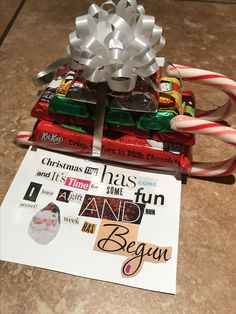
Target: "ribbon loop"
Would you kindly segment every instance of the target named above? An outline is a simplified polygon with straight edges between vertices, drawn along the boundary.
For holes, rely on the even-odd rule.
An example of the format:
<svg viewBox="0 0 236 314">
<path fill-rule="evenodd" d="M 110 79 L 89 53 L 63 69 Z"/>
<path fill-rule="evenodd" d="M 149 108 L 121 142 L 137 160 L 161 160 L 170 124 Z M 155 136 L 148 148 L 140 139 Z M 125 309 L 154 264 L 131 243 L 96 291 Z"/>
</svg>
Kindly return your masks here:
<svg viewBox="0 0 236 314">
<path fill-rule="evenodd" d="M 76 18 L 75 31 L 70 34 L 68 50 L 71 58 L 71 64 L 77 69 L 79 65 L 83 67 L 83 74 L 85 80 L 96 83 L 103 82 L 107 82 L 111 90 L 122 92 L 128 92 L 133 90 L 135 86 L 137 75 L 144 77 L 154 74 L 158 69 L 160 65 L 157 61 L 156 54 L 164 45 L 165 41 L 162 35 L 162 28 L 155 24 L 155 17 L 146 15 L 143 6 L 137 4 L 137 0 L 120 0 L 117 5 L 113 1 L 109 0 L 104 2 L 101 6 L 94 4 L 90 6 L 87 14 Z"/>
</svg>

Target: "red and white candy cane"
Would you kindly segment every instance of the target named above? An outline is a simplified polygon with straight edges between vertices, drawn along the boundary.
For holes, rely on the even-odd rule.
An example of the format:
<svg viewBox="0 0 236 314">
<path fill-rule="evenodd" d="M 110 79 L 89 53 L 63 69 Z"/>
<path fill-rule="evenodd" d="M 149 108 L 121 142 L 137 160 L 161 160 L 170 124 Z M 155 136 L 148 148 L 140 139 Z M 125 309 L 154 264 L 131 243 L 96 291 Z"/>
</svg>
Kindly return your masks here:
<svg viewBox="0 0 236 314">
<path fill-rule="evenodd" d="M 224 75 L 214 72 L 206 70 L 194 68 L 192 67 L 175 64 L 172 66 L 168 66 L 166 70 L 169 76 L 181 77 L 183 80 L 198 83 L 212 87 L 213 87 L 225 93 L 229 97 L 227 101 L 224 105 L 212 110 L 202 111 L 204 110 L 197 110 L 197 114 L 196 117 L 207 120 L 212 121 L 219 121 L 223 120 L 227 117 L 230 116 L 236 112 L 236 82 Z"/>
<path fill-rule="evenodd" d="M 210 163 L 206 163 L 198 162 L 200 163 L 194 162 L 192 164 L 192 168 L 190 174 L 191 176 L 208 177 L 222 176 L 226 176 L 233 173 L 236 169 L 236 156 L 233 156 L 232 158 L 225 160 L 221 162 Z"/>
<path fill-rule="evenodd" d="M 34 146 L 34 143 L 31 141 L 29 141 L 30 136 L 31 138 L 32 132 L 24 131 L 20 131 L 16 134 L 15 139 L 16 144 L 26 146 L 32 146 L 30 145 Z"/>
<path fill-rule="evenodd" d="M 167 66 L 167 75 L 179 77 L 186 81 L 190 81 L 216 88 L 229 96 L 228 101 L 222 106 L 215 109 L 206 111 L 198 110 L 195 118 L 183 116 L 178 116 L 172 119 L 171 124 L 172 129 L 177 131 L 188 132 L 195 134 L 208 135 L 231 145 L 236 146 L 236 130 L 211 121 L 220 121 L 233 114 L 236 113 L 236 82 L 224 75 L 209 71 L 181 65 Z M 225 176 L 232 173 L 236 170 L 236 155 L 231 158 L 220 162 L 205 163 L 203 162 L 193 162 L 190 175 L 195 176 Z"/>
<path fill-rule="evenodd" d="M 236 146 L 236 130 L 211 121 L 220 121 L 233 114 L 236 112 L 236 82 L 221 74 L 213 72 L 181 65 L 167 66 L 167 72 L 169 76 L 175 76 L 177 77 L 181 76 L 183 80 L 190 81 L 217 88 L 227 94 L 229 97 L 228 101 L 221 107 L 212 110 L 204 111 L 198 111 L 197 118 L 193 118 L 185 116 L 177 116 L 172 119 L 171 124 L 172 129 L 181 132 L 187 132 L 205 135 L 213 137 L 226 143 L 231 145 Z M 232 173 L 236 170 L 236 155 L 231 158 L 220 162 L 205 163 L 203 162 L 193 162 L 190 175 L 195 176 L 225 176 Z M 28 141 L 31 133 L 20 133 L 17 136 L 17 143 L 22 144 L 33 145 L 33 143 Z"/>
<path fill-rule="evenodd" d="M 188 116 L 181 115 L 174 117 L 171 121 L 171 128 L 174 130 L 181 132 L 185 132 L 210 136 L 236 147 L 236 130 L 218 123 L 197 118 L 190 117 Z"/>
<path fill-rule="evenodd" d="M 207 121 L 202 119 L 194 118 L 186 116 L 175 116 L 171 121 L 171 128 L 177 131 L 187 132 L 195 134 L 198 134 L 210 136 L 236 147 L 236 130 L 218 123 Z M 193 161 L 191 170 L 189 175 L 196 176 L 225 176 L 235 171 L 236 169 L 236 155 L 231 158 L 220 162 L 205 163 L 203 162 L 199 163 Z"/>
</svg>

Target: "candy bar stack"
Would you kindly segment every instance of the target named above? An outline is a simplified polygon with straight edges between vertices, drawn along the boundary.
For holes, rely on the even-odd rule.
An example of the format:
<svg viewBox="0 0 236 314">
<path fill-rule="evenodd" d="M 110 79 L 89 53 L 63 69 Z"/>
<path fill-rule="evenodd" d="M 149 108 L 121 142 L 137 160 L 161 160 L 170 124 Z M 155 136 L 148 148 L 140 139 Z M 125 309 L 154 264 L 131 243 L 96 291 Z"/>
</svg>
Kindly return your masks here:
<svg viewBox="0 0 236 314">
<path fill-rule="evenodd" d="M 219 121 L 236 112 L 236 82 L 221 74 L 181 65 L 172 65 L 163 58 L 156 56 L 165 44 L 161 26 L 155 24 L 155 18 L 146 14 L 144 7 L 133 0 L 121 0 L 116 4 L 112 1 L 106 1 L 100 6 L 94 3 L 89 8 L 87 14 L 76 18 L 75 29 L 69 36 L 68 59 L 52 70 L 54 77 L 32 110 L 32 116 L 38 119 L 32 134 L 23 132 L 17 135 L 17 142 L 43 147 L 54 150 L 79 155 L 97 157 L 102 159 L 131 164 L 137 166 L 198 176 L 223 176 L 232 173 L 236 168 L 236 155 L 227 160 L 208 163 L 200 162 L 191 162 L 191 148 L 195 141 L 194 133 L 214 137 L 230 145 L 236 145 L 236 131 L 219 123 L 206 121 Z M 222 90 L 230 99 L 222 106 L 212 110 L 198 112 L 195 119 L 195 100 L 192 91 L 182 91 L 182 81 L 189 80 Z M 57 61 L 40 73 L 45 73 L 58 62 Z"/>
<path fill-rule="evenodd" d="M 180 79 L 170 76 L 160 77 L 160 71 L 150 78 L 155 85 L 159 87 L 159 91 L 154 90 L 151 85 L 141 79 L 137 80 L 134 92 L 120 95 L 109 92 L 104 99 L 105 105 L 105 121 L 103 127 L 103 133 L 101 151 L 101 159 L 133 164 L 138 166 L 169 171 L 179 171 L 188 173 L 191 164 L 190 157 L 191 146 L 196 142 L 193 134 L 173 131 L 170 127 L 170 122 L 173 117 L 181 115 L 195 116 L 195 102 L 193 93 L 189 91 L 181 91 Z M 70 71 L 66 65 L 57 70 L 54 78 L 45 90 L 33 108 L 31 114 L 38 119 L 30 140 L 36 145 L 50 149 L 79 155 L 92 156 L 97 94 L 92 85 L 84 80 L 82 71 Z"/>
</svg>

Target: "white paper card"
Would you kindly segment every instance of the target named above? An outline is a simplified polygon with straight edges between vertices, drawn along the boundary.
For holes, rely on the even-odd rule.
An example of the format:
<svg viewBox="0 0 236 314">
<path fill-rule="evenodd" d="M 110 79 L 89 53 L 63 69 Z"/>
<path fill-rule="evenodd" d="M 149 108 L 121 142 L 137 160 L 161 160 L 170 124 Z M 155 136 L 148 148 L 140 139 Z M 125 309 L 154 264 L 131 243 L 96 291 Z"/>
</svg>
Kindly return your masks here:
<svg viewBox="0 0 236 314">
<path fill-rule="evenodd" d="M 1 206 L 1 259 L 86 277 L 157 291 L 175 294 L 178 242 L 181 182 L 171 175 L 133 169 L 129 167 L 116 166 L 102 162 L 97 162 L 40 149 L 34 150 L 30 148 L 27 153 L 17 173 Z"/>
</svg>

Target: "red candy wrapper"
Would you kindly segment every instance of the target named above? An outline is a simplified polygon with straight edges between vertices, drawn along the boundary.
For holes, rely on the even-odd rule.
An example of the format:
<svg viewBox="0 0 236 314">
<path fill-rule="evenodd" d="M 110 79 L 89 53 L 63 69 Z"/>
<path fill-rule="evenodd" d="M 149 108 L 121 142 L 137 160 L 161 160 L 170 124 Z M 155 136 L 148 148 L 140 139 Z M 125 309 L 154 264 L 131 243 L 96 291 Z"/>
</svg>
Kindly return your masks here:
<svg viewBox="0 0 236 314">
<path fill-rule="evenodd" d="M 174 153 L 169 151 L 171 148 L 170 146 L 166 147 L 153 140 L 140 138 L 132 135 L 125 135 L 119 132 L 111 132 L 109 129 L 109 132 L 105 132 L 102 141 L 101 159 L 126 163 L 148 168 L 173 171 L 185 173 L 189 173 L 191 166 L 189 147 L 184 146 L 178 147 L 174 146 L 173 151 L 176 147 L 179 152 Z M 54 150 L 66 152 L 78 155 L 92 156 L 93 133 L 89 134 L 81 128 L 81 132 L 68 129 L 49 121 L 38 121 L 35 126 L 34 131 L 30 139 L 35 145 Z"/>
</svg>

